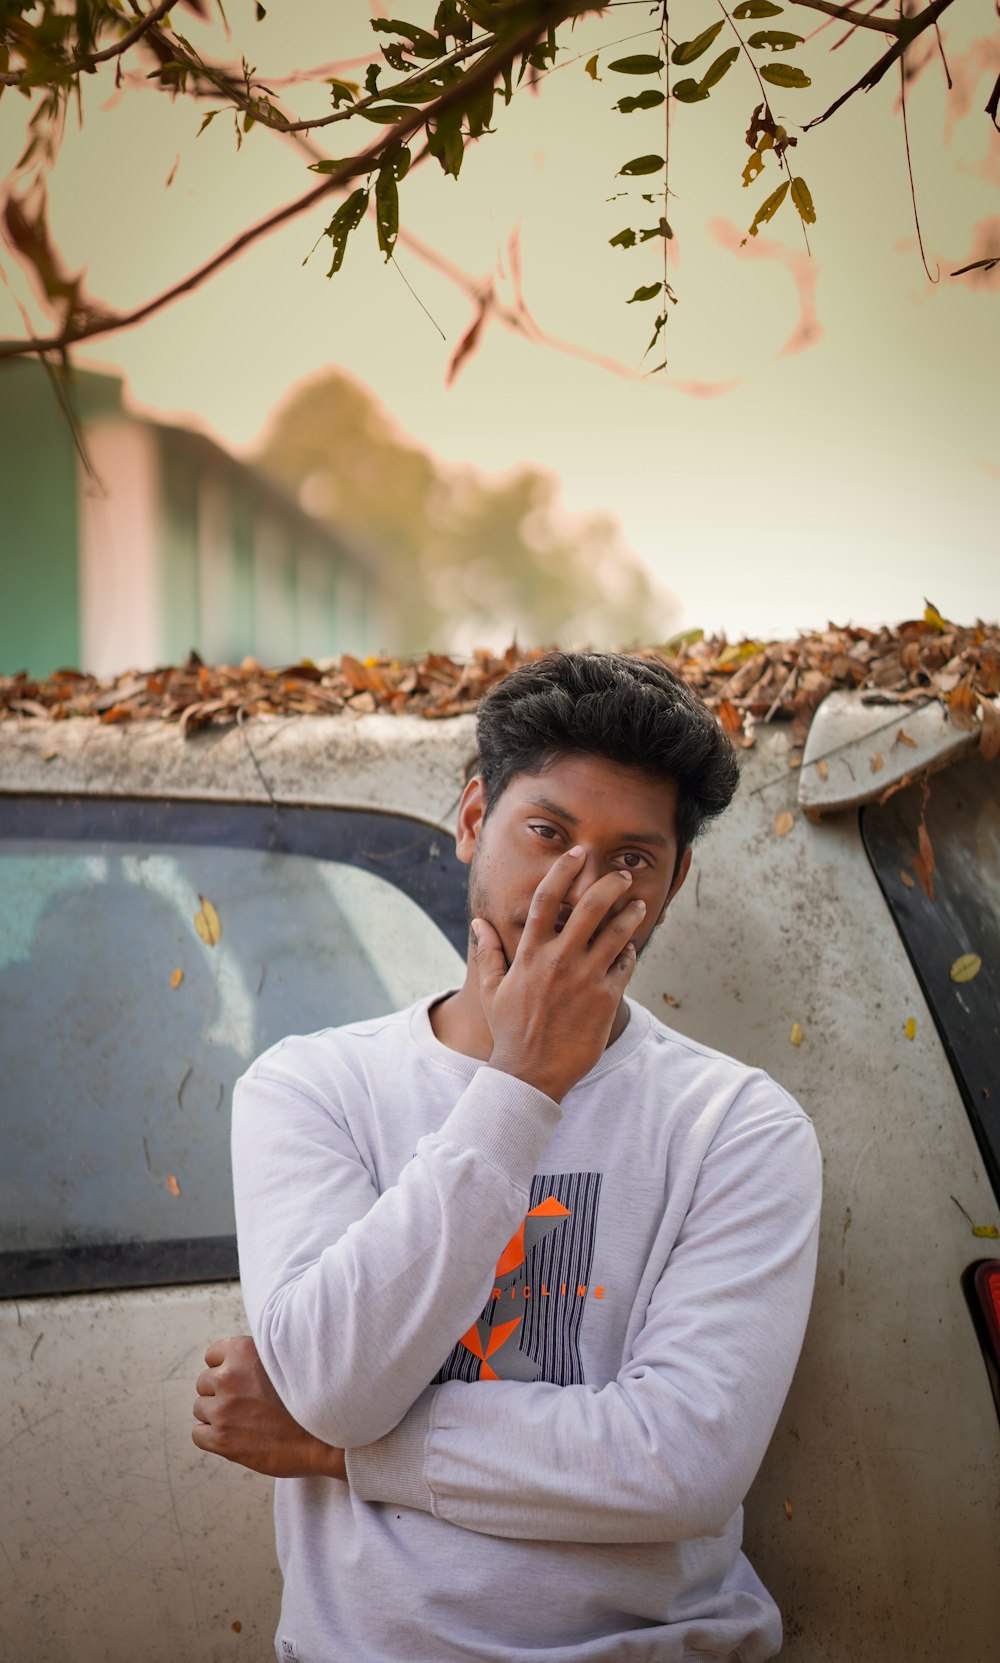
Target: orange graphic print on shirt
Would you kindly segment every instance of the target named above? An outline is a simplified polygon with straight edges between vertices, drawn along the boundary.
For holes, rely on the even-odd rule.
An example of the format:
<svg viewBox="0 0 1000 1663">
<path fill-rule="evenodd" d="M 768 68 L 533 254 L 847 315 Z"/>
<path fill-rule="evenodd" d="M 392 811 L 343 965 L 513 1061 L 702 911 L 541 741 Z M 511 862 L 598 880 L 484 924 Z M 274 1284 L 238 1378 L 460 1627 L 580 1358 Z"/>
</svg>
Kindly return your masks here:
<svg viewBox="0 0 1000 1663">
<path fill-rule="evenodd" d="M 479 1318 L 456 1344 L 436 1381 L 544 1380 L 556 1384 L 576 1384 L 585 1381 L 579 1347 L 580 1327 L 587 1301 L 604 1298 L 604 1287 L 590 1282 L 601 1180 L 600 1173 L 535 1175 L 529 1211 L 498 1259 L 491 1297 Z"/>
</svg>

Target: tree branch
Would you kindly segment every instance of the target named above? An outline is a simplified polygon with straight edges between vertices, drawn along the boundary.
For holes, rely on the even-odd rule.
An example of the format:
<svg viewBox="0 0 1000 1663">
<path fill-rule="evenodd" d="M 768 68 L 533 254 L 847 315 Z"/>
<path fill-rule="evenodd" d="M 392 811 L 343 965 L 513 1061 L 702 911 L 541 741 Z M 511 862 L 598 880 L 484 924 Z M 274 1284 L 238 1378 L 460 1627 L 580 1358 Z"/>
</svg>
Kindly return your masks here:
<svg viewBox="0 0 1000 1663">
<path fill-rule="evenodd" d="M 896 36 L 904 34 L 908 26 L 897 19 L 888 18 L 881 20 L 867 13 L 859 13 L 849 6 L 834 3 L 834 0 L 792 0 L 792 4 L 821 12 L 833 17 L 850 22 L 854 26 Z M 887 0 L 880 0 L 881 4 Z"/>
<path fill-rule="evenodd" d="M 492 47 L 465 76 L 430 105 L 416 108 L 355 156 L 346 160 L 315 188 L 251 226 L 180 282 L 128 313 L 90 315 L 75 324 L 70 318 L 61 334 L 24 341 L 0 341 L 0 359 L 60 351 L 77 342 L 133 327 L 193 290 L 266 235 L 305 212 L 326 197 L 340 190 L 348 181 L 378 167 L 384 155 L 395 152 L 408 138 L 487 85 L 493 85 L 499 76 L 546 34 L 555 13 L 563 15 L 583 8 L 549 5 L 533 6 L 529 21 Z"/>
<path fill-rule="evenodd" d="M 147 13 L 113 45 L 57 66 L 59 70 L 69 76 L 82 72 L 89 71 L 99 64 L 121 55 L 170 11 L 178 0 L 159 0 L 157 4 Z M 0 86 L 21 86 L 26 84 L 27 69 L 0 72 Z M 28 85 L 37 84 L 29 81 Z"/>
<path fill-rule="evenodd" d="M 803 132 L 829 119 L 858 90 L 868 91 L 878 84 L 888 70 L 913 40 L 928 27 L 934 24 L 943 11 L 951 4 L 953 0 L 933 0 L 932 4 L 919 14 L 906 20 L 904 30 L 887 52 L 868 69 L 862 77 L 819 116 L 804 124 Z M 796 4 L 815 5 L 817 0 L 795 0 Z"/>
</svg>

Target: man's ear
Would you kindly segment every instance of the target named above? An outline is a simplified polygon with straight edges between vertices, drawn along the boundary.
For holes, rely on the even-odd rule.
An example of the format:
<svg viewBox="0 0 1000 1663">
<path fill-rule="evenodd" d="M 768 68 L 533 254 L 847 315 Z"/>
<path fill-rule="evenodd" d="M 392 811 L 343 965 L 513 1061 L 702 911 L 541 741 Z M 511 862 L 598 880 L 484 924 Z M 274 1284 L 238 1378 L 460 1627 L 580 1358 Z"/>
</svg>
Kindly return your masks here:
<svg viewBox="0 0 1000 1663">
<path fill-rule="evenodd" d="M 471 864 L 480 832 L 485 816 L 487 803 L 484 779 L 477 775 L 467 783 L 461 798 L 457 818 L 456 841 L 456 854 L 458 859 L 466 864 Z"/>
<path fill-rule="evenodd" d="M 668 907 L 686 879 L 692 863 L 692 849 L 690 844 L 685 850 L 675 876 L 672 882 L 659 916 L 656 921 L 658 926 L 663 921 Z"/>
</svg>

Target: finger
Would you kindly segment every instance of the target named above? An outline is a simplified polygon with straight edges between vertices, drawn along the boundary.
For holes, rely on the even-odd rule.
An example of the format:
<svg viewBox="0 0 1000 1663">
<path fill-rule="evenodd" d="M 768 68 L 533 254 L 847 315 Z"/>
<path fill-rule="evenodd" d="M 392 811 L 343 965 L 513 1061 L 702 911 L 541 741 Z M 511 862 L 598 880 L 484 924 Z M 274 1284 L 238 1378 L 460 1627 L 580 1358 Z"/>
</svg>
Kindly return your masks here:
<svg viewBox="0 0 1000 1663">
<path fill-rule="evenodd" d="M 216 1377 L 215 1372 L 205 1369 L 198 1377 L 195 1383 L 196 1392 L 202 1396 L 214 1396 L 216 1392 Z"/>
<path fill-rule="evenodd" d="M 580 950 L 591 945 L 600 932 L 622 914 L 624 898 L 628 896 L 632 881 L 631 873 L 621 870 L 616 870 L 595 881 L 575 905 L 564 927 L 561 938 L 565 948 Z M 627 937 L 627 933 L 618 944 L 619 948 Z"/>
<path fill-rule="evenodd" d="M 232 1342 L 228 1337 L 211 1343 L 205 1352 L 204 1361 L 211 1367 L 218 1367 L 225 1359 L 228 1348 Z"/>
<path fill-rule="evenodd" d="M 488 996 L 492 994 L 507 973 L 507 964 L 498 932 L 483 918 L 477 918 L 472 921 L 471 929 L 475 964 L 480 991 Z"/>
<path fill-rule="evenodd" d="M 556 859 L 535 888 L 521 940 L 526 947 L 530 948 L 552 938 L 565 897 L 580 868 L 580 863 L 584 853 L 582 846 L 574 846 Z"/>
<path fill-rule="evenodd" d="M 620 956 L 630 948 L 635 953 L 634 933 L 641 927 L 646 911 L 646 902 L 636 898 L 631 900 L 612 918 L 606 921 L 597 934 L 592 946 L 606 965 L 609 973 L 617 969 Z"/>
<path fill-rule="evenodd" d="M 634 942 L 630 939 L 609 968 L 608 975 L 619 991 L 624 988 L 630 978 L 637 964 L 637 954 Z"/>
<path fill-rule="evenodd" d="M 220 1453 L 215 1446 L 215 1435 L 213 1430 L 210 1426 L 199 1423 L 192 1428 L 191 1434 L 192 1442 L 203 1451 L 216 1454 Z"/>
<path fill-rule="evenodd" d="M 211 1423 L 206 1407 L 200 1397 L 197 1397 L 193 1403 L 192 1412 L 195 1420 L 205 1425 L 210 1425 Z"/>
</svg>

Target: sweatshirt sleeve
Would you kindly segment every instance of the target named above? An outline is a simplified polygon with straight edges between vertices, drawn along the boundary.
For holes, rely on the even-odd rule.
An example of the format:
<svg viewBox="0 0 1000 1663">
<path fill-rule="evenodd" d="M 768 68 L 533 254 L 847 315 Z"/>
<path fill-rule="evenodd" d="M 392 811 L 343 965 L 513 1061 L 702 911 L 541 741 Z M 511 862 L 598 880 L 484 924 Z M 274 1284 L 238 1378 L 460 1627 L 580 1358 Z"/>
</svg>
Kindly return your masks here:
<svg viewBox="0 0 1000 1663">
<path fill-rule="evenodd" d="M 798 1359 L 810 1305 L 816 1263 L 821 1170 L 816 1137 L 806 1116 L 788 1113 L 714 1146 L 704 1160 L 684 1224 L 650 1299 L 644 1323 L 617 1377 L 603 1386 L 507 1382 L 449 1383 L 427 1390 L 392 1435 L 347 1455 L 349 1485 L 360 1499 L 416 1507 L 466 1529 L 503 1537 L 606 1543 L 678 1541 L 721 1534 L 742 1502 L 766 1451 Z"/>
<path fill-rule="evenodd" d="M 479 1069 L 438 1131 L 420 1138 L 413 1157 L 383 1194 L 351 1134 L 351 1086 L 310 1089 L 268 1054 L 236 1084 L 233 1118 L 233 1170 L 242 1289 L 251 1330 L 266 1371 L 290 1414 L 308 1431 L 338 1448 L 372 1443 L 395 1427 L 444 1362 L 456 1336 L 473 1322 L 488 1295 L 497 1256 L 523 1216 L 536 1162 L 562 1113 L 556 1103 L 534 1088 L 486 1065 Z"/>
</svg>

